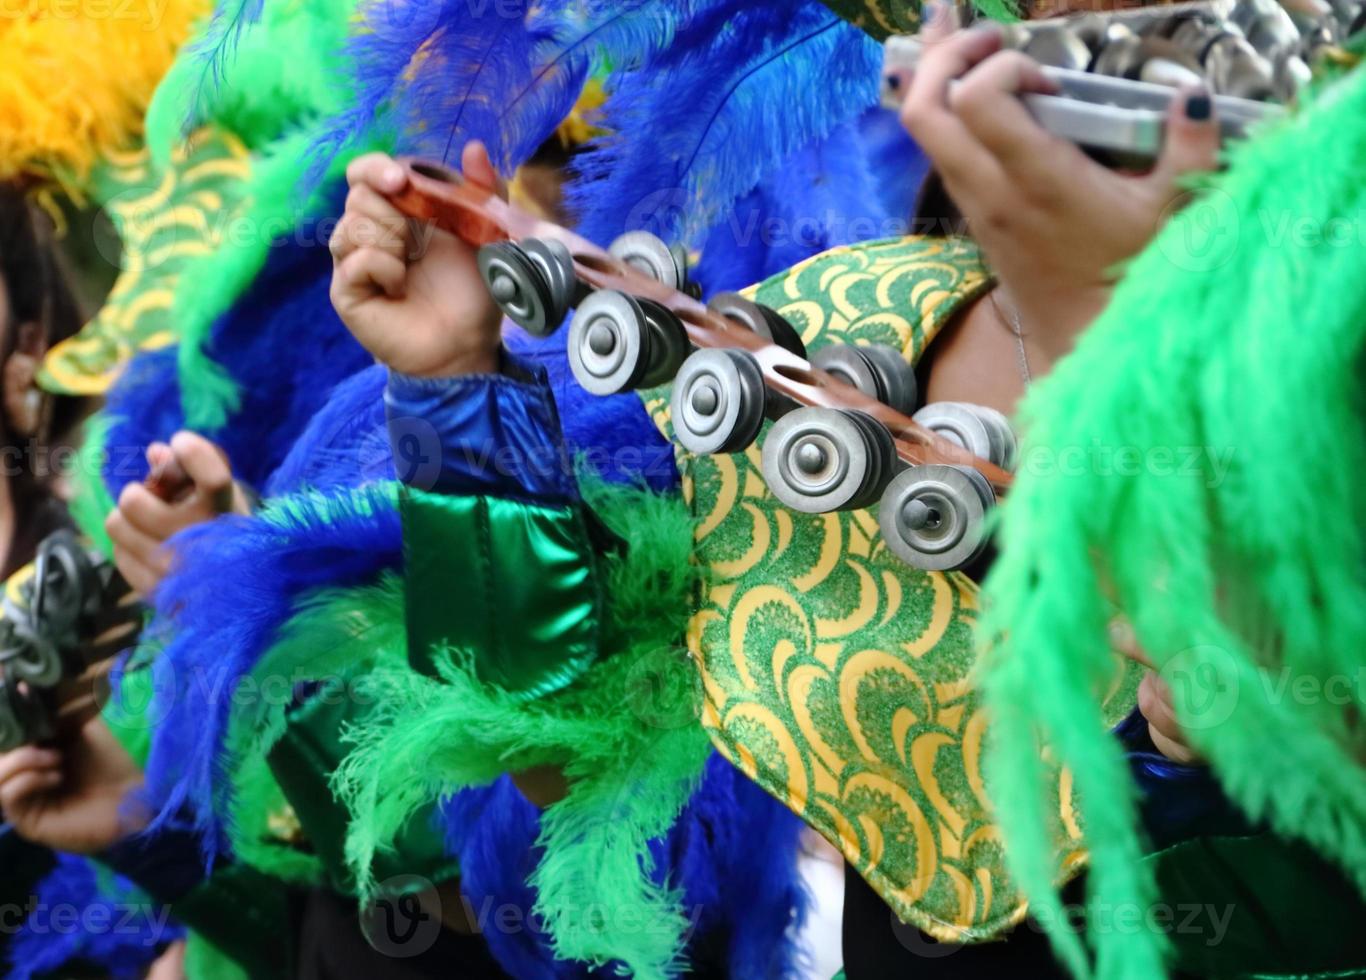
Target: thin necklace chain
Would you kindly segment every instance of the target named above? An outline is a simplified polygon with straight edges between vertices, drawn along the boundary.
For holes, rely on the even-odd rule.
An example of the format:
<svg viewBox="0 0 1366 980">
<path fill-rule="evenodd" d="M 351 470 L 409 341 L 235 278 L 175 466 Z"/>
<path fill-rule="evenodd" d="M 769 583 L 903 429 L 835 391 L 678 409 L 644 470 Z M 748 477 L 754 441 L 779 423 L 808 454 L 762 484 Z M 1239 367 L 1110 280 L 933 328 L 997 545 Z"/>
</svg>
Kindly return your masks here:
<svg viewBox="0 0 1366 980">
<path fill-rule="evenodd" d="M 1023 331 L 1022 321 L 1018 309 L 1012 305 L 1007 311 L 1002 309 L 997 297 L 997 291 L 993 290 L 991 294 L 992 301 L 999 315 L 1008 320 L 1009 324 L 1017 342 L 1018 360 L 1021 377 L 1027 387 L 1032 384 L 1032 376 Z"/>
</svg>

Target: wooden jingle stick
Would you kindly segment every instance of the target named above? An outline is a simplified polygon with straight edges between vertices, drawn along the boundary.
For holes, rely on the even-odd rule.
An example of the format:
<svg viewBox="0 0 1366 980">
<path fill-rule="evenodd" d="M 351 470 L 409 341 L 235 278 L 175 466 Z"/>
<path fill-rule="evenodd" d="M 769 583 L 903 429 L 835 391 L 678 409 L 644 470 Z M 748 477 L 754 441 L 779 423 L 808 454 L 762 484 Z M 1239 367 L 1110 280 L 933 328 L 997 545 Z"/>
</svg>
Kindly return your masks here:
<svg viewBox="0 0 1366 980">
<path fill-rule="evenodd" d="M 593 289 L 616 290 L 655 302 L 670 310 L 683 323 L 690 342 L 697 348 L 743 349 L 755 357 L 767 387 L 802 406 L 862 411 L 880 422 L 891 432 L 898 457 L 909 465 L 940 464 L 966 466 L 979 470 L 1000 497 L 1012 485 L 1012 475 L 823 371 L 812 368 L 809 362 L 776 346 L 708 309 L 702 302 L 647 277 L 574 232 L 528 214 L 501 199 L 494 190 L 466 181 L 459 173 L 436 163 L 401 157 L 408 178 L 404 189 L 390 198 L 395 207 L 411 219 L 434 224 L 473 247 L 532 238 L 557 241 L 569 250 L 578 280 Z"/>
</svg>

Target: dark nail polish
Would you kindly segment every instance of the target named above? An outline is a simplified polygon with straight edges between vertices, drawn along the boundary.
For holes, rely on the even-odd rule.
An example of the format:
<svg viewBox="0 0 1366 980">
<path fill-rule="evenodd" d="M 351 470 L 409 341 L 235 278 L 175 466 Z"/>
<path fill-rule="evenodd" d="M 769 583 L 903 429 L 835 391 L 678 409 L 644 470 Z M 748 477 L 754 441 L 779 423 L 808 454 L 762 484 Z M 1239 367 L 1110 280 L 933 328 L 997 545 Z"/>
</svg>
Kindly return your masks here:
<svg viewBox="0 0 1366 980">
<path fill-rule="evenodd" d="M 895 74 L 886 76 L 886 86 L 892 91 L 898 91 L 901 87 L 901 79 L 899 75 Z"/>
<path fill-rule="evenodd" d="M 1207 121 L 1212 115 L 1212 101 L 1210 95 L 1204 91 L 1189 96 L 1185 104 L 1185 115 L 1190 121 L 1201 122 Z"/>
</svg>

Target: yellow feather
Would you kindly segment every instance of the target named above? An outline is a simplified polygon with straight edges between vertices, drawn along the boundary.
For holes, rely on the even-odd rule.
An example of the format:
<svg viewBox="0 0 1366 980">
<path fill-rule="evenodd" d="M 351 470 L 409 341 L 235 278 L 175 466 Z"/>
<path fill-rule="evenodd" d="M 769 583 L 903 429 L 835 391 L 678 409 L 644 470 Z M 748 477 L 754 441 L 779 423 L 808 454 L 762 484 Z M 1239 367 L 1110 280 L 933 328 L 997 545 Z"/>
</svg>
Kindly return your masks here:
<svg viewBox="0 0 1366 980">
<path fill-rule="evenodd" d="M 0 181 L 23 180 L 76 193 L 102 156 L 125 149 L 141 134 L 143 115 L 153 92 L 197 20 L 209 10 L 209 0 L 27 0 L 0 10 L 0 173 Z"/>
</svg>

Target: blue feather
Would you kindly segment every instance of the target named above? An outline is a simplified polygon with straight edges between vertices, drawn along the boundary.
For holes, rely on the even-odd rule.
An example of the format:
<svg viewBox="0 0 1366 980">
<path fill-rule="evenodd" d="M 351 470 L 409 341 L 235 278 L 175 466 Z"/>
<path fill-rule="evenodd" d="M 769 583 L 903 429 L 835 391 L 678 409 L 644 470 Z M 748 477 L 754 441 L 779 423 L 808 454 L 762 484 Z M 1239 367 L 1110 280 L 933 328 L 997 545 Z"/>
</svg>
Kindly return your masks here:
<svg viewBox="0 0 1366 980">
<path fill-rule="evenodd" d="M 164 581 L 156 597 L 161 630 L 174 623 L 174 631 L 154 663 L 152 715 L 158 719 L 146 772 L 150 798 L 161 812 L 154 829 L 190 804 L 210 859 L 220 850 L 224 836 L 220 816 L 228 811 L 230 784 L 223 754 L 236 685 L 247 675 L 298 607 L 314 589 L 369 583 L 382 571 L 399 569 L 403 552 L 400 522 L 391 485 L 380 484 L 359 490 L 309 494 L 275 502 L 262 516 L 225 518 L 187 530 L 172 541 L 179 559 L 178 570 Z"/>
<path fill-rule="evenodd" d="M 15 935 L 10 950 L 10 980 L 82 974 L 77 965 L 101 968 L 101 974 L 120 980 L 142 977 L 166 945 L 184 936 L 184 929 L 163 918 L 169 910 L 148 900 L 128 881 L 98 868 L 89 858 L 57 853 L 56 866 L 38 886 L 34 911 Z M 56 928 L 50 917 L 58 909 L 70 909 L 78 915 L 77 928 Z"/>
<path fill-rule="evenodd" d="M 507 93 L 531 91 L 539 51 L 554 44 L 561 21 L 548 7 L 533 6 L 524 16 L 507 16 L 493 9 L 495 0 L 376 0 L 360 8 L 360 24 L 347 44 L 355 97 L 349 108 L 322 123 L 315 151 L 317 159 L 305 182 L 314 182 L 336 156 L 369 137 L 388 136 L 397 152 L 445 159 L 475 138 L 486 143 L 496 167 L 507 174 L 531 155 L 569 111 L 584 81 L 582 74 L 544 75 L 540 95 L 518 100 L 515 113 L 508 108 Z"/>
<path fill-rule="evenodd" d="M 714 752 L 708 761 L 701 784 L 667 837 L 652 844 L 657 881 L 670 881 L 683 890 L 683 904 L 697 919 L 689 957 L 694 967 L 735 978 L 783 978 L 799 976 L 799 953 L 791 939 L 805 916 L 807 897 L 796 867 L 802 821 Z M 539 813 L 505 777 L 488 787 L 463 791 L 444 803 L 441 812 L 448 852 L 459 859 L 462 893 L 474 915 L 491 917 L 516 909 L 522 929 L 484 928 L 491 952 L 510 976 L 564 979 L 617 976 L 614 963 L 594 970 L 584 964 L 555 960 L 549 938 L 531 912 L 537 898 L 526 882 L 541 854 L 534 846 L 540 831 Z M 697 962 L 701 948 L 721 962 Z"/>
<path fill-rule="evenodd" d="M 196 106 L 202 104 L 207 89 L 217 87 L 224 77 L 228 63 L 234 56 L 242 34 L 247 28 L 260 20 L 265 0 L 219 0 L 204 34 L 191 45 L 191 56 L 204 62 L 204 70 L 198 86 L 198 97 L 189 104 Z"/>
<path fill-rule="evenodd" d="M 645 228 L 670 241 L 691 241 L 716 222 L 729 206 L 793 153 L 830 133 L 838 123 L 857 117 L 876 99 L 881 49 L 864 34 L 812 0 L 777 0 L 757 5 L 731 4 L 712 9 L 680 29 L 674 43 L 616 81 L 605 124 L 614 132 L 584 157 L 570 199 L 587 236 L 603 243 L 630 229 Z"/>
<path fill-rule="evenodd" d="M 869 165 L 871 150 L 854 123 L 842 123 L 825 138 L 808 145 L 781 163 L 759 186 L 739 200 L 703 240 L 702 259 L 692 275 L 708 293 L 739 289 L 764 280 L 830 248 L 893 235 L 902 227 L 888 212 Z"/>
</svg>

